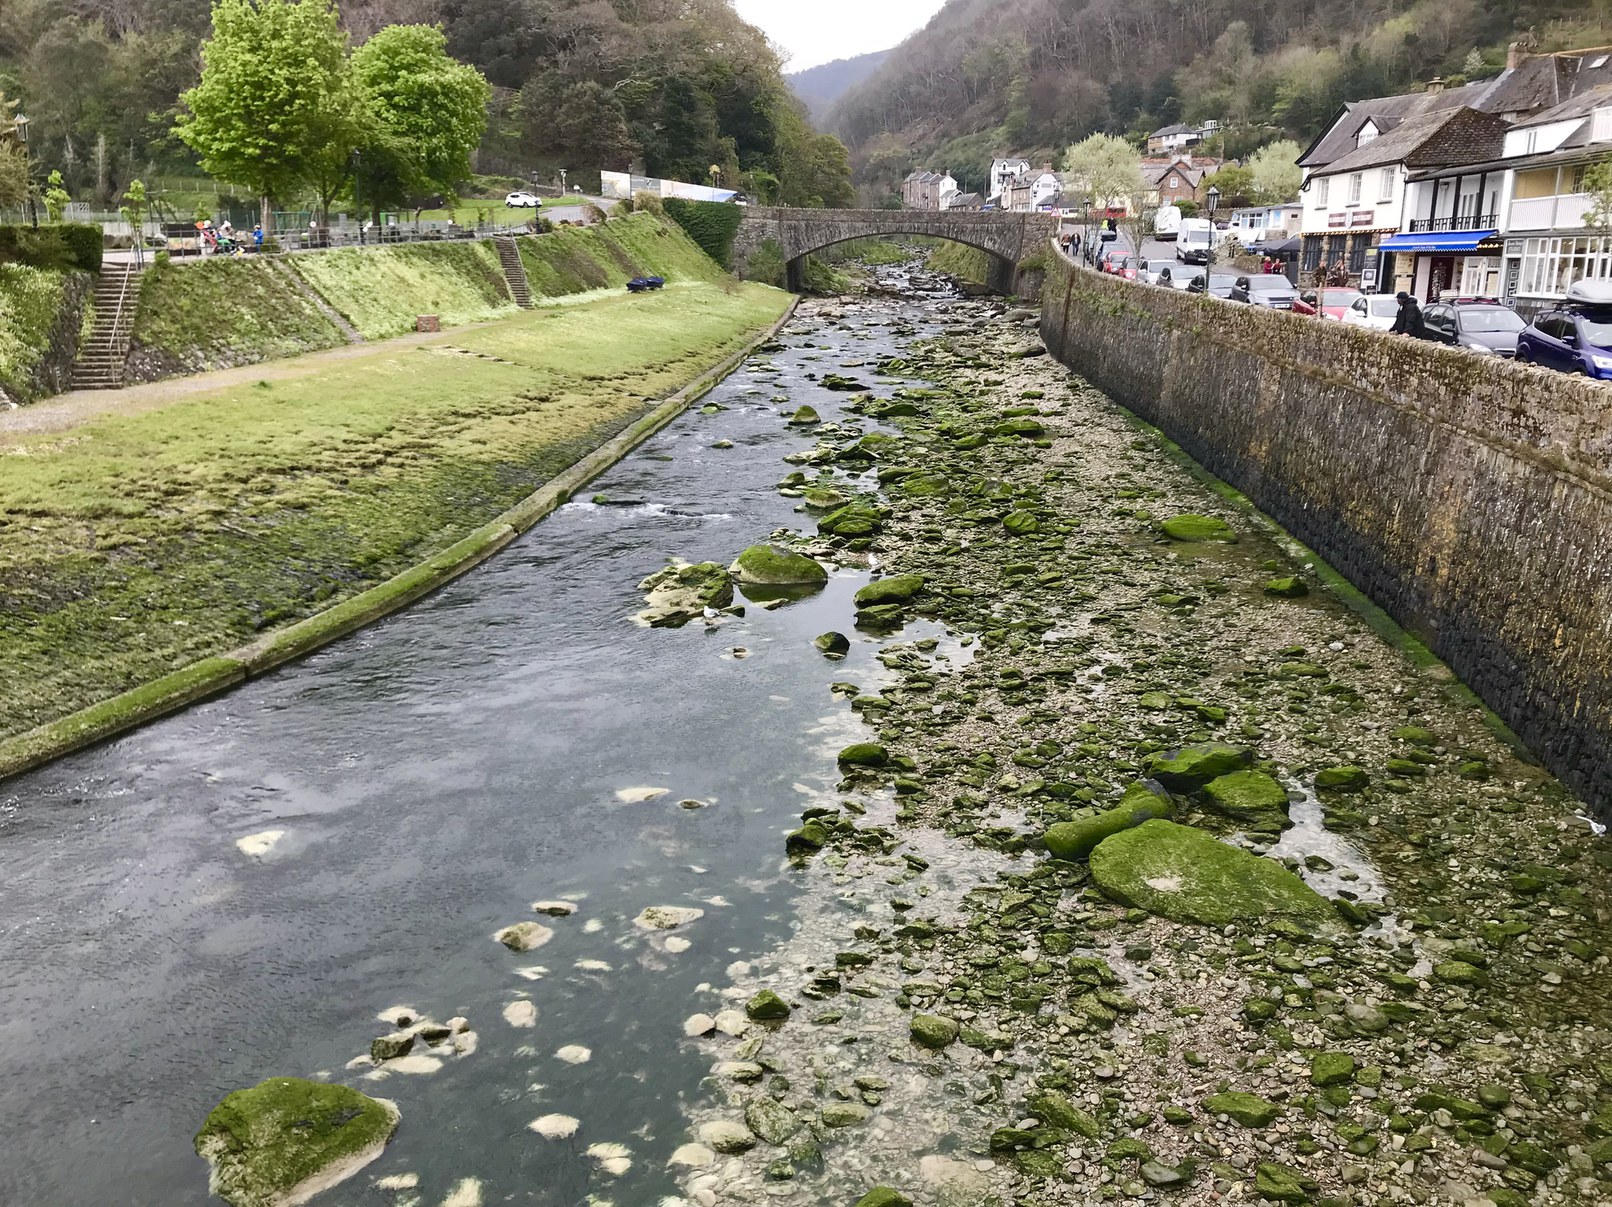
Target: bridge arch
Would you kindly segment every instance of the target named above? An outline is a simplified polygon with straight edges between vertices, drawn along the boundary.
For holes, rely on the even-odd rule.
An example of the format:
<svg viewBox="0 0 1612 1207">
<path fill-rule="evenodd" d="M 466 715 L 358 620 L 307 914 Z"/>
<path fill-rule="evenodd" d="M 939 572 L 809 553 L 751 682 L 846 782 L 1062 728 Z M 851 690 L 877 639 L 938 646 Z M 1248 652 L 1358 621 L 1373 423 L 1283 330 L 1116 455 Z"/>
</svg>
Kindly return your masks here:
<svg viewBox="0 0 1612 1207">
<path fill-rule="evenodd" d="M 991 287 L 1001 293 L 1014 293 L 1019 260 L 1044 246 L 1056 232 L 1057 219 L 1050 214 L 997 212 L 938 212 L 914 210 L 842 210 L 748 207 L 742 219 L 734 243 L 734 264 L 740 271 L 751 256 L 769 241 L 776 242 L 789 267 L 789 287 L 799 289 L 803 257 L 832 245 L 858 239 L 902 235 L 919 235 L 954 241 L 977 249 L 989 255 L 992 267 Z"/>
</svg>

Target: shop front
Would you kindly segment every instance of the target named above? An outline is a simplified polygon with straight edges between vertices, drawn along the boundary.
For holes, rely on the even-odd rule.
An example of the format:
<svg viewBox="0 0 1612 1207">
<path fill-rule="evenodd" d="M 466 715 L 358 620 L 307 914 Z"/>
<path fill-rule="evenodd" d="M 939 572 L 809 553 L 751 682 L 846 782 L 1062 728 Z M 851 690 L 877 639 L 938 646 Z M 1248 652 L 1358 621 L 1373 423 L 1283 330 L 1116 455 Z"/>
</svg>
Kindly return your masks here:
<svg viewBox="0 0 1612 1207">
<path fill-rule="evenodd" d="M 1446 292 L 1458 292 L 1475 296 L 1500 296 L 1500 244 L 1493 229 L 1396 234 L 1382 242 L 1381 251 L 1395 255 L 1395 289 L 1409 292 L 1424 302 L 1435 301 Z"/>
<path fill-rule="evenodd" d="M 1509 237 L 1505 242 L 1502 274 L 1505 300 L 1526 317 L 1564 299 L 1570 287 L 1578 281 L 1612 279 L 1612 237 L 1593 235 L 1524 234 Z"/>
</svg>

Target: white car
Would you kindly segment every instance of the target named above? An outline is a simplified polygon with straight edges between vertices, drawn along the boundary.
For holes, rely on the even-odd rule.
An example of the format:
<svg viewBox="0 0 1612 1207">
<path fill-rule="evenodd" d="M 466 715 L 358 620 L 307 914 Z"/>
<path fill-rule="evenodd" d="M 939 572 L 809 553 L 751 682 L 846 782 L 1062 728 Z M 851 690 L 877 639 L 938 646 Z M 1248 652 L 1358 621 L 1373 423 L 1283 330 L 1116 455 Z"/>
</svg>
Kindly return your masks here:
<svg viewBox="0 0 1612 1207">
<path fill-rule="evenodd" d="M 505 203 L 507 208 L 540 208 L 542 204 L 541 199 L 535 195 L 527 192 L 515 192 L 507 195 Z"/>
<path fill-rule="evenodd" d="M 1390 331 L 1400 308 L 1394 295 L 1377 294 L 1358 296 L 1344 312 L 1342 321 L 1347 324 L 1383 331 Z"/>
<path fill-rule="evenodd" d="M 1174 273 L 1182 268 L 1174 260 L 1154 259 L 1149 259 L 1142 262 L 1139 276 L 1146 283 L 1152 285 L 1168 284 L 1167 273 L 1169 278 L 1173 278 Z"/>
</svg>

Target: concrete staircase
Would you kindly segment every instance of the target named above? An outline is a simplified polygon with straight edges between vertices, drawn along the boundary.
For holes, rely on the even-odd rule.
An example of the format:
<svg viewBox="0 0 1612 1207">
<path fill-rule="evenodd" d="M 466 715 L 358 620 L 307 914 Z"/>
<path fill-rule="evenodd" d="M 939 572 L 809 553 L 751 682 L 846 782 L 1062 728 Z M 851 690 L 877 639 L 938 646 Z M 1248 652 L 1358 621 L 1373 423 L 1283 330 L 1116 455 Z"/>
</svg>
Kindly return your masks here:
<svg viewBox="0 0 1612 1207">
<path fill-rule="evenodd" d="M 140 273 L 127 264 L 106 264 L 99 275 L 94 292 L 95 320 L 91 334 L 80 348 L 73 369 L 72 388 L 76 390 L 115 389 L 122 387 L 139 287 Z"/>
<path fill-rule="evenodd" d="M 493 239 L 512 299 L 521 309 L 529 309 L 533 307 L 529 283 L 515 238 L 507 236 L 498 236 Z"/>
</svg>

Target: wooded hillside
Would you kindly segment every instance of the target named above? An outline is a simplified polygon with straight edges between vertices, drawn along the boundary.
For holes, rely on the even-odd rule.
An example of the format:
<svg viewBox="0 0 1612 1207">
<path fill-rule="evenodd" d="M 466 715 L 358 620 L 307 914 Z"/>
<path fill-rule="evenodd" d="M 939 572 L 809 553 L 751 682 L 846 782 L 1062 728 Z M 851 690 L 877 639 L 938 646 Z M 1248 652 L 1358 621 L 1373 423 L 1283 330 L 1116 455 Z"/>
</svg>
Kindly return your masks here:
<svg viewBox="0 0 1612 1207">
<path fill-rule="evenodd" d="M 821 121 L 845 93 L 871 76 L 890 57 L 891 50 L 882 50 L 831 62 L 790 74 L 786 78 L 793 91 L 807 106 L 814 119 Z"/>
<path fill-rule="evenodd" d="M 1064 147 L 1093 131 L 1138 135 L 1177 121 L 1220 120 L 1228 129 L 1226 153 L 1235 157 L 1281 135 L 1307 141 L 1345 100 L 1404 91 L 1439 74 L 1453 81 L 1496 73 L 1504 64 L 1506 43 L 1520 35 L 1542 50 L 1612 41 L 1612 27 L 1602 27 L 1602 5 L 1585 0 L 1301 0 L 1255 5 L 1233 0 L 951 0 L 928 26 L 898 48 L 876 73 L 841 99 L 826 121 L 851 146 L 860 182 L 885 191 L 913 166 L 949 167 L 965 188 L 980 188 L 992 153 L 1039 150 L 1056 159 Z"/>
</svg>

